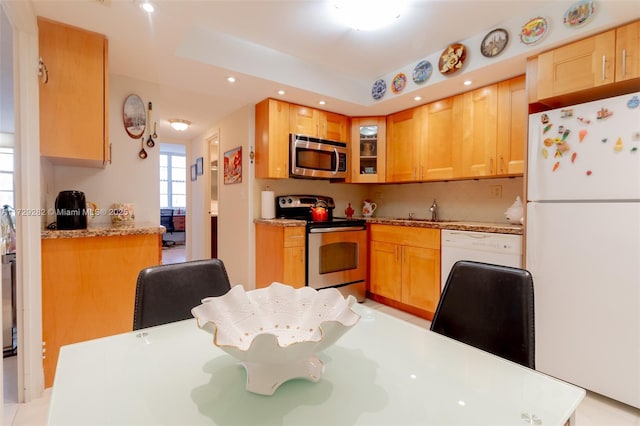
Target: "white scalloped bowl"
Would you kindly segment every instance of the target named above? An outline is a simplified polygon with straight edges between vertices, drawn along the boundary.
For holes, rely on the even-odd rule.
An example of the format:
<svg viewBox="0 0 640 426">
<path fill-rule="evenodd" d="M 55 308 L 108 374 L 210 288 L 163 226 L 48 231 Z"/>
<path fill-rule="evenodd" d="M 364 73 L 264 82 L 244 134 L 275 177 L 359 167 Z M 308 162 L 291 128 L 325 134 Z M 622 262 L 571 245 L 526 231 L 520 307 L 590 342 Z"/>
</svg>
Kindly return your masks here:
<svg viewBox="0 0 640 426">
<path fill-rule="evenodd" d="M 296 289 L 287 285 L 274 282 L 269 287 L 247 291 L 240 285 L 235 286 L 223 296 L 203 299 L 202 304 L 193 308 L 192 313 L 197 320 L 198 327 L 213 334 L 213 343 L 240 361 L 247 371 L 247 391 L 271 396 L 281 384 L 293 378 L 305 378 L 317 383 L 324 371 L 324 364 L 314 355 L 333 344 L 347 331 L 358 322 L 361 317 L 350 308 L 357 301 L 353 296 L 343 297 L 339 290 L 332 288 L 318 290 L 308 287 Z"/>
</svg>

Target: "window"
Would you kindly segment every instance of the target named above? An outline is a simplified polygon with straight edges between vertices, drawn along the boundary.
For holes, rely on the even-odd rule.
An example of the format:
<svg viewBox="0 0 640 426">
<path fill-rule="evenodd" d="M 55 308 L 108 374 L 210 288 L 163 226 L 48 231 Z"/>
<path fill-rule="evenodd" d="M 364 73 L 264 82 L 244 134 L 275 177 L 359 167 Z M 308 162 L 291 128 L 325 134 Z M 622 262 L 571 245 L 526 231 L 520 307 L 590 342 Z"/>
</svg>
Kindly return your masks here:
<svg viewBox="0 0 640 426">
<path fill-rule="evenodd" d="M 0 147 L 0 208 L 4 205 L 8 205 L 15 208 L 14 201 L 14 148 Z"/>
<path fill-rule="evenodd" d="M 160 153 L 160 202 L 161 208 L 186 208 L 186 156 L 181 154 L 171 153 Z"/>
</svg>

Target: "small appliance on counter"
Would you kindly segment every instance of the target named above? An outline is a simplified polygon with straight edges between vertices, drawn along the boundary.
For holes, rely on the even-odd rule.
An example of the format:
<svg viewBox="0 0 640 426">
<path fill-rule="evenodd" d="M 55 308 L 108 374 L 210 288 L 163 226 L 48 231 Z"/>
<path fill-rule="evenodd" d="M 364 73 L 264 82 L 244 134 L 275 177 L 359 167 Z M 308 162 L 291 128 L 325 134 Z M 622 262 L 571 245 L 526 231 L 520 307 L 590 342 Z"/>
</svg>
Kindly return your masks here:
<svg viewBox="0 0 640 426">
<path fill-rule="evenodd" d="M 70 230 L 87 229 L 86 202 L 85 193 L 75 190 L 66 190 L 60 192 L 55 200 L 56 218 L 56 229 L 61 230 Z"/>
</svg>

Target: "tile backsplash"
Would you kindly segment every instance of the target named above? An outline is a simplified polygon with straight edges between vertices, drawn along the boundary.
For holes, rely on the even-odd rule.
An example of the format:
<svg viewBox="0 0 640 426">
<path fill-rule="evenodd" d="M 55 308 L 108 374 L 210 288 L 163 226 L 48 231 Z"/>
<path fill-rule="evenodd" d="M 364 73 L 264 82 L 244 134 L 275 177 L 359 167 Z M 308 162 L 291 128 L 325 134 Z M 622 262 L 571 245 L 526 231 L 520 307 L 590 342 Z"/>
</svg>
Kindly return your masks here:
<svg viewBox="0 0 640 426">
<path fill-rule="evenodd" d="M 518 195 L 523 199 L 523 177 L 513 178 L 491 179 L 403 184 L 334 184 L 327 181 L 295 179 L 279 180 L 256 180 L 254 199 L 254 218 L 260 217 L 260 192 L 268 188 L 274 192 L 276 196 L 294 194 L 324 195 L 333 197 L 336 203 L 335 216 L 343 216 L 349 202 L 360 216 L 364 199 L 372 199 L 378 206 L 373 217 L 408 217 L 411 212 L 417 218 L 431 218 L 429 208 L 435 198 L 437 202 L 439 218 L 443 219 L 503 223 L 507 223 L 504 213 L 513 203 Z M 496 192 L 501 193 L 498 198 Z"/>
</svg>

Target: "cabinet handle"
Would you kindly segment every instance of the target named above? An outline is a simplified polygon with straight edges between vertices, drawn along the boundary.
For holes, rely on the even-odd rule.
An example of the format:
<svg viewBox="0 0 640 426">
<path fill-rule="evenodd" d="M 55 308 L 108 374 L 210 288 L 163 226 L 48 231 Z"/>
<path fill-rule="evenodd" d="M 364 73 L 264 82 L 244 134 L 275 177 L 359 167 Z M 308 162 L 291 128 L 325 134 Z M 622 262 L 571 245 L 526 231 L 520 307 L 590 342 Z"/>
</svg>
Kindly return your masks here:
<svg viewBox="0 0 640 426">
<path fill-rule="evenodd" d="M 499 160 L 499 173 L 502 174 L 504 173 L 505 168 L 504 159 L 502 155 L 500 155 Z"/>
<path fill-rule="evenodd" d="M 39 60 L 38 69 L 38 75 L 40 79 L 43 84 L 47 84 L 48 82 L 48 70 L 42 58 L 40 56 Z"/>
<path fill-rule="evenodd" d="M 626 76 L 626 49 L 623 49 L 622 54 L 622 78 L 625 78 Z"/>
<path fill-rule="evenodd" d="M 493 174 L 493 159 L 494 158 L 490 157 L 489 162 L 489 174 Z"/>
<path fill-rule="evenodd" d="M 394 252 L 395 262 L 398 262 L 398 246 L 396 245 L 394 249 Z"/>
<path fill-rule="evenodd" d="M 602 57 L 602 81 L 605 81 L 606 77 L 606 57 L 604 54 Z"/>
</svg>

